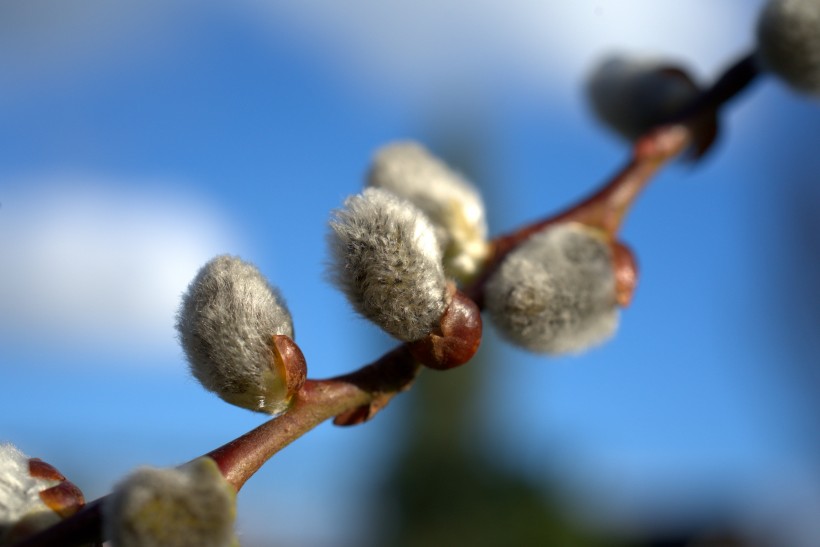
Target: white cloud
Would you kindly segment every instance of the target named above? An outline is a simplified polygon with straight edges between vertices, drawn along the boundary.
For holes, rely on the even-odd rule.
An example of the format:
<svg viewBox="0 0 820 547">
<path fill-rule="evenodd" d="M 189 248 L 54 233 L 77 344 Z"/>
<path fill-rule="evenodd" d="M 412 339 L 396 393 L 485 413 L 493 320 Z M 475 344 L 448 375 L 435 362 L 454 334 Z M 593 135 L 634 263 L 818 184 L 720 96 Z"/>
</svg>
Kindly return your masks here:
<svg viewBox="0 0 820 547">
<path fill-rule="evenodd" d="M 210 34 L 193 31 L 201 24 L 220 24 L 226 13 L 257 25 L 279 41 L 286 35 L 295 47 L 309 49 L 364 92 L 410 99 L 471 95 L 505 85 L 528 85 L 542 92 L 575 93 L 581 79 L 598 57 L 612 50 L 667 55 L 686 60 L 708 75 L 752 45 L 754 20 L 762 0 L 713 2 L 709 0 L 678 2 L 646 0 L 351 0 L 336 2 L 325 0 L 216 0 L 192 4 L 190 0 L 106 2 L 102 0 L 11 0 L 0 5 L 0 65 L 6 75 L 2 83 L 12 87 L 52 74 L 68 80 L 84 73 L 76 68 L 133 62 L 133 51 L 163 56 L 188 39 L 202 39 Z"/>
<path fill-rule="evenodd" d="M 545 91 L 576 90 L 576 85 L 597 57 L 613 50 L 642 53 L 671 55 L 712 71 L 752 45 L 754 22 L 759 2 L 712 2 L 708 0 L 690 0 L 686 2 L 660 2 L 653 0 L 596 1 L 532 0 L 419 0 L 410 1 L 354 0 L 333 3 L 322 0 L 296 0 L 270 3 L 263 0 L 248 0 L 267 15 L 267 24 L 285 27 L 294 25 L 316 42 L 325 43 L 327 55 L 337 56 L 345 67 L 354 67 L 368 84 L 428 95 L 450 89 L 459 92 L 496 87 L 503 81 L 535 86 Z"/>
<path fill-rule="evenodd" d="M 71 350 L 86 354 L 102 354 L 114 349 L 126 355 L 137 356 L 160 352 L 177 355 L 173 324 L 179 297 L 200 266 L 215 254 L 238 248 L 216 212 L 188 197 L 159 190 L 155 184 L 129 184 L 125 191 L 121 182 L 97 177 L 60 176 L 11 186 L 35 189 L 3 194 L 0 215 L 0 339 L 6 349 L 49 351 Z M 132 190 L 148 186 L 152 190 Z"/>
</svg>

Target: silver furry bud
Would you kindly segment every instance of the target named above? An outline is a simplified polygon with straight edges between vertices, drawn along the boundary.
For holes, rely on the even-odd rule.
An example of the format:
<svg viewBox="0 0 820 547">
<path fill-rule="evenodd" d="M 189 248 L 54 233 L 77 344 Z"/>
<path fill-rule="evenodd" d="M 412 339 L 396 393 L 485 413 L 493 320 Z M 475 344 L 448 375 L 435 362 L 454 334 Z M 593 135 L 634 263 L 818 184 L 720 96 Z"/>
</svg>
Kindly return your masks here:
<svg viewBox="0 0 820 547">
<path fill-rule="evenodd" d="M 609 338 L 617 327 L 618 317 L 611 248 L 598 232 L 579 224 L 569 223 L 551 227 L 535 235 L 508 255 L 487 283 L 485 290 L 485 301 L 492 320 L 503 335 L 512 342 L 531 351 L 554 354 L 582 351 Z"/>
<path fill-rule="evenodd" d="M 20 539 L 18 530 L 22 528 L 32 533 L 50 526 L 61 520 L 59 515 L 46 505 L 40 495 L 44 491 L 57 485 L 61 481 L 35 477 L 30 472 L 30 459 L 11 443 L 0 444 L 0 545 L 5 545 L 7 540 L 13 542 Z"/>
<path fill-rule="evenodd" d="M 797 90 L 820 96 L 820 0 L 770 0 L 761 13 L 757 26 L 758 49 L 758 57 L 764 67 L 772 71 Z"/>
<path fill-rule="evenodd" d="M 612 129 L 628 140 L 634 140 L 678 110 L 697 95 L 698 89 L 692 80 L 680 69 L 669 64 L 647 59 L 633 59 L 617 56 L 606 59 L 594 69 L 588 80 L 587 91 L 592 109 L 599 119 Z"/>
<path fill-rule="evenodd" d="M 236 257 L 222 255 L 213 259 L 203 266 L 185 293 L 177 318 L 179 337 L 188 359 L 191 372 L 203 386 L 231 404 L 259 412 L 278 413 L 285 409 L 289 401 L 286 372 L 277 366 L 277 354 L 272 342 L 273 335 L 293 336 L 293 328 L 290 314 L 280 293 L 269 284 L 255 266 Z"/>
<path fill-rule="evenodd" d="M 331 254 L 329 278 L 344 292 L 356 311 L 399 339 L 409 341 L 421 339 L 434 329 L 449 303 L 449 295 L 441 260 L 441 252 L 432 226 L 423 213 L 412 204 L 383 189 L 368 188 L 361 194 L 349 197 L 342 208 L 336 211 L 330 223 L 331 231 L 328 238 Z"/>
<path fill-rule="evenodd" d="M 114 547 L 226 547 L 234 545 L 233 524 L 236 512 L 235 505 L 236 492 L 222 476 L 216 463 L 210 458 L 202 457 L 179 468 L 162 469 L 145 467 L 134 472 L 117 485 L 103 506 L 104 528 Z"/>
<path fill-rule="evenodd" d="M 478 190 L 460 175 L 418 143 L 407 141 L 389 144 L 376 152 L 367 176 L 367 185 L 388 190 L 414 204 L 425 213 L 434 226 L 444 257 L 443 261 L 446 273 L 461 279 L 474 275 L 487 255 L 487 229 L 484 205 Z"/>
</svg>

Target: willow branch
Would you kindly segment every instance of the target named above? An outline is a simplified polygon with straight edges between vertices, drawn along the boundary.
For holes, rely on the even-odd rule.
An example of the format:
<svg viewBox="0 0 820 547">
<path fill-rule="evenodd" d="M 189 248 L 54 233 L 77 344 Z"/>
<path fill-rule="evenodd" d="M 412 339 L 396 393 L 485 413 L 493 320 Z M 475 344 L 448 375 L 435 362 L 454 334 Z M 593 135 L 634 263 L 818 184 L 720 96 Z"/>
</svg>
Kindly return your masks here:
<svg viewBox="0 0 820 547">
<path fill-rule="evenodd" d="M 685 152 L 697 138 L 698 123 L 704 115 L 717 112 L 750 85 L 760 73 L 754 53 L 750 53 L 734 63 L 712 85 L 697 96 L 663 124 L 649 131 L 635 141 L 630 152 L 630 157 L 626 164 L 589 196 L 563 210 L 511 232 L 497 237 L 491 241 L 489 256 L 480 275 L 463 292 L 483 308 L 484 285 L 506 256 L 514 249 L 533 235 L 552 225 L 563 222 L 579 222 L 601 230 L 614 239 L 624 220 L 628 211 L 642 191 L 662 167 Z"/>
<path fill-rule="evenodd" d="M 481 307 L 485 282 L 500 264 L 504 257 L 534 234 L 556 223 L 574 221 L 598 228 L 614 239 L 628 211 L 640 193 L 663 166 L 683 153 L 695 138 L 697 121 L 705 112 L 715 112 L 753 82 L 759 72 L 753 55 L 748 55 L 729 68 L 718 80 L 664 125 L 653 129 L 634 143 L 628 162 L 596 191 L 578 203 L 558 213 L 496 238 L 490 242 L 491 253 L 478 278 L 463 292 Z M 205 455 L 214 459 L 225 477 L 237 491 L 273 455 L 326 420 L 333 418 L 336 425 L 354 425 L 369 420 L 397 394 L 408 389 L 419 372 L 421 367 L 413 357 L 409 345 L 403 344 L 372 363 L 352 373 L 325 380 L 307 380 L 295 397 L 288 411 Z M 102 506 L 106 498 L 100 498 L 54 526 L 17 543 L 14 547 L 69 547 L 102 541 Z"/>
<path fill-rule="evenodd" d="M 376 361 L 352 373 L 324 380 L 308 380 L 296 395 L 289 410 L 230 442 L 204 455 L 214 459 L 228 482 L 238 491 L 253 474 L 272 456 L 290 443 L 328 419 L 336 417 L 337 425 L 353 425 L 370 419 L 398 393 L 409 388 L 422 367 L 412 357 L 408 345 L 404 344 L 384 355 Z M 70 547 L 103 541 L 102 509 L 106 496 L 88 504 L 72 516 L 41 532 L 16 543 L 14 547 Z"/>
<path fill-rule="evenodd" d="M 237 490 L 271 457 L 280 450 L 324 421 L 336 417 L 336 425 L 353 425 L 368 420 L 387 404 L 394 395 L 409 388 L 421 368 L 411 354 L 407 345 L 401 345 L 383 356 L 375 362 L 347 375 L 325 380 L 308 380 L 298 393 L 288 411 L 206 455 L 215 460 L 226 478 Z"/>
</svg>

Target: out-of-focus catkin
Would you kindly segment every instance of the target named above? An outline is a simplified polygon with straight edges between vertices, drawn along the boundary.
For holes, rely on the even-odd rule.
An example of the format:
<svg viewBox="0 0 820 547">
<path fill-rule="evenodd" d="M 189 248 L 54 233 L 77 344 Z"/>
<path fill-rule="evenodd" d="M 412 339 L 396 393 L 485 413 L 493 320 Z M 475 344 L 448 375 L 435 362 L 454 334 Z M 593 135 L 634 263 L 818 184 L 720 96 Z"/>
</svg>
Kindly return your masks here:
<svg viewBox="0 0 820 547">
<path fill-rule="evenodd" d="M 618 313 L 612 255 L 609 244 L 599 232 L 580 224 L 570 223 L 555 226 L 535 235 L 507 256 L 486 284 L 485 301 L 493 322 L 505 338 L 519 346 L 535 352 L 554 354 L 581 352 L 608 339 L 615 332 L 618 322 Z"/>
<path fill-rule="evenodd" d="M 367 186 L 385 189 L 409 201 L 425 213 L 433 226 L 442 251 L 445 273 L 457 279 L 467 279 L 475 274 L 487 255 L 487 228 L 484 204 L 479 191 L 462 176 L 418 143 L 410 141 L 402 141 L 389 144 L 377 150 L 367 175 Z"/>
<path fill-rule="evenodd" d="M 211 458 L 203 457 L 181 467 L 165 469 L 147 467 L 136 470 L 117 485 L 103 506 L 104 526 L 107 538 L 111 540 L 113 547 L 227 547 L 235 545 L 233 527 L 236 511 L 235 504 L 236 492 L 222 476 L 216 463 Z"/>
<path fill-rule="evenodd" d="M 763 66 L 781 78 L 791 86 L 799 91 L 820 96 L 820 0 L 770 0 L 762 11 L 757 25 L 758 58 Z"/>
<path fill-rule="evenodd" d="M 669 63 L 648 59 L 635 59 L 619 56 L 606 58 L 593 70 L 587 82 L 587 92 L 593 111 L 602 122 L 628 140 L 635 140 L 653 127 L 665 121 L 695 97 L 698 93 L 698 88 L 685 72 Z"/>
</svg>

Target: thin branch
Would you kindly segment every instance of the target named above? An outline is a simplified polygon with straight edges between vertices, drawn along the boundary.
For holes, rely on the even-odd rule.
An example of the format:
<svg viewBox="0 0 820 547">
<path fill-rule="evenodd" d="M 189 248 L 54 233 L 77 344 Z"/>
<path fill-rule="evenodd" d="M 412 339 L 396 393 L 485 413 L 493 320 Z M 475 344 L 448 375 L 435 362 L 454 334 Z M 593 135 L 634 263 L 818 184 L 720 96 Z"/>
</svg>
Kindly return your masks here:
<svg viewBox="0 0 820 547">
<path fill-rule="evenodd" d="M 690 103 L 669 119 L 668 123 L 684 122 L 692 120 L 705 112 L 719 110 L 725 105 L 749 87 L 761 73 L 756 52 L 751 52 L 739 59 L 723 72 L 710 88 L 700 94 Z"/>
<path fill-rule="evenodd" d="M 287 412 L 268 421 L 251 431 L 204 455 L 214 459 L 228 482 L 238 491 L 253 474 L 274 454 L 321 423 L 336 416 L 338 425 L 352 425 L 370 419 L 398 393 L 409 388 L 422 367 L 412 357 L 408 346 L 404 343 L 374 362 L 352 373 L 325 380 L 308 380 L 295 397 L 291 407 Z M 103 497 L 88 504 L 75 514 L 45 530 L 16 543 L 14 547 L 75 547 L 103 541 L 102 507 L 107 497 Z"/>
<path fill-rule="evenodd" d="M 326 380 L 308 380 L 296 396 L 291 408 L 286 412 L 227 444 L 207 454 L 216 461 L 226 478 L 237 490 L 273 455 L 308 431 L 330 418 L 337 417 L 336 425 L 353 425 L 370 419 L 396 394 L 409 388 L 421 367 L 413 358 L 407 345 L 401 345 L 383 356 L 375 362 L 349 374 Z"/>
<path fill-rule="evenodd" d="M 614 238 L 620 228 L 628 210 L 641 192 L 663 166 L 686 151 L 689 146 L 698 139 L 698 124 L 705 115 L 717 112 L 752 83 L 760 73 L 755 53 L 750 53 L 732 64 L 712 85 L 697 96 L 664 124 L 651 130 L 636 140 L 631 150 L 631 158 L 619 171 L 592 194 L 564 210 L 511 232 L 497 237 L 492 241 L 490 255 L 479 276 L 463 292 L 483 308 L 484 285 L 507 254 L 536 233 L 555 223 L 574 221 L 583 223 L 602 230 Z"/>
<path fill-rule="evenodd" d="M 683 152 L 689 144 L 692 134 L 686 125 L 667 125 L 654 130 L 637 141 L 633 147 L 631 159 L 601 188 L 580 202 L 558 213 L 523 227 L 511 233 L 499 236 L 492 241 L 490 256 L 480 275 L 472 285 L 463 291 L 483 308 L 484 287 L 487 281 L 509 253 L 535 234 L 554 224 L 566 222 L 578 222 L 600 229 L 614 239 L 630 207 L 655 174 L 669 161 Z"/>
<path fill-rule="evenodd" d="M 102 518 L 102 508 L 108 496 L 105 496 L 87 504 L 77 513 L 38 533 L 28 537 L 16 543 L 13 547 L 75 547 L 86 546 L 90 544 L 101 544 L 103 540 Z"/>
<path fill-rule="evenodd" d="M 214 459 L 225 477 L 238 491 L 263 464 L 280 450 L 321 423 L 333 417 L 336 425 L 354 425 L 370 419 L 397 394 L 409 388 L 421 368 L 412 356 L 408 344 L 403 344 L 356 372 L 325 380 L 307 380 L 287 412 L 205 455 Z M 751 53 L 736 63 L 718 80 L 665 125 L 652 130 L 635 142 L 628 163 L 593 194 L 563 211 L 493 240 L 491 254 L 480 275 L 464 292 L 481 307 L 485 282 L 507 254 L 534 234 L 557 222 L 575 221 L 599 228 L 614 238 L 635 199 L 661 167 L 682 153 L 693 140 L 696 122 L 703 113 L 717 110 L 753 82 L 759 71 Z M 14 547 L 73 547 L 101 541 L 103 497 L 87 505 L 74 515 L 43 531 L 17 543 Z"/>
</svg>

